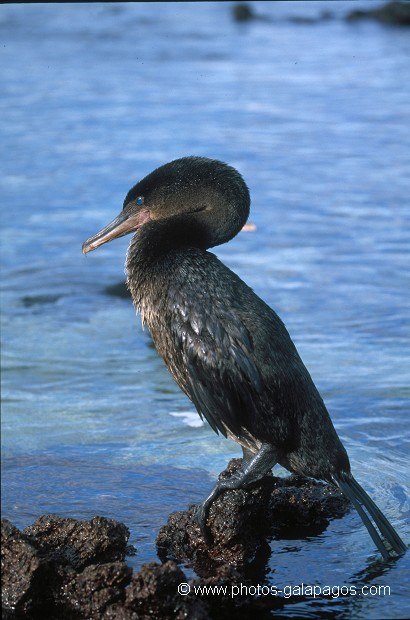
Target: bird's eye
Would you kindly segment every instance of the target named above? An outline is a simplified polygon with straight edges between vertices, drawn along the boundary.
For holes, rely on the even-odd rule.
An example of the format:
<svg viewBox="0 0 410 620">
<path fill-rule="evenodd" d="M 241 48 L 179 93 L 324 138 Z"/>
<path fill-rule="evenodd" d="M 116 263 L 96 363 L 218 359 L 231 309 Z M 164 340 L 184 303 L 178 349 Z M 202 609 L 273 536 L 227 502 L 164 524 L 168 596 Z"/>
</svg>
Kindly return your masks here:
<svg viewBox="0 0 410 620">
<path fill-rule="evenodd" d="M 140 206 L 141 205 L 144 203 L 144 197 L 142 196 L 138 196 L 140 197 L 137 197 L 136 201 L 136 205 Z"/>
</svg>

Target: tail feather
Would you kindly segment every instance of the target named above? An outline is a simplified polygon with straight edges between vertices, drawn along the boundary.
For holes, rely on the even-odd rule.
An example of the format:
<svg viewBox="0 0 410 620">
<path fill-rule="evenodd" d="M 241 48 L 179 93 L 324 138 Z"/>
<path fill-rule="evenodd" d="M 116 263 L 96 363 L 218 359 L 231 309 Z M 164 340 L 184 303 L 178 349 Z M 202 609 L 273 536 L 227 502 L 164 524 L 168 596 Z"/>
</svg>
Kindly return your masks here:
<svg viewBox="0 0 410 620">
<path fill-rule="evenodd" d="M 359 498 L 361 497 L 363 503 L 368 502 L 368 509 L 370 513 L 374 515 L 373 517 L 381 532 L 395 551 L 399 554 L 404 553 L 407 549 L 407 547 L 396 531 L 386 517 L 368 494 L 364 490 L 356 480 L 352 476 L 352 483 Z"/>
<path fill-rule="evenodd" d="M 368 531 L 372 539 L 382 555 L 386 560 L 392 557 L 391 553 L 384 543 L 383 538 L 386 540 L 396 555 L 402 555 L 407 549 L 407 547 L 388 520 L 375 503 L 368 495 L 351 474 L 340 473 L 342 474 L 332 476 L 334 482 L 352 503 L 356 509 Z M 380 531 L 382 537 L 374 526 L 365 510 L 367 511 Z"/>
</svg>

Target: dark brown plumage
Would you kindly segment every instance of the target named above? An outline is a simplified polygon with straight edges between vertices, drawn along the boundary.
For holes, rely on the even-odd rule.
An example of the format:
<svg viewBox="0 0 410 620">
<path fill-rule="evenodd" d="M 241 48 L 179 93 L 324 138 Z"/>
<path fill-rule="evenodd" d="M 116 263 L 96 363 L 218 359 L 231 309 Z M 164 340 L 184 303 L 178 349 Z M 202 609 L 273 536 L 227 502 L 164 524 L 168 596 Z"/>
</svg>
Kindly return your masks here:
<svg viewBox="0 0 410 620">
<path fill-rule="evenodd" d="M 186 157 L 162 166 L 147 176 L 129 191 L 121 214 L 109 225 L 83 244 L 85 253 L 116 237 L 135 231 L 127 256 L 128 285 L 135 305 L 149 329 L 156 347 L 177 383 L 195 405 L 201 417 L 206 419 L 212 428 L 239 443 L 243 451 L 243 465 L 236 476 L 217 482 L 212 492 L 198 509 L 197 516 L 204 533 L 209 505 L 225 489 L 243 487 L 260 478 L 277 463 L 296 473 L 328 481 L 338 486 L 354 504 L 382 555 L 403 553 L 406 547 L 389 522 L 351 475 L 348 456 L 334 428 L 324 403 L 280 318 L 235 274 L 206 249 L 225 242 L 237 234 L 247 220 L 250 203 L 249 192 L 242 178 L 235 169 L 221 162 L 198 157 Z M 379 529 L 381 537 L 371 522 L 365 509 Z"/>
</svg>

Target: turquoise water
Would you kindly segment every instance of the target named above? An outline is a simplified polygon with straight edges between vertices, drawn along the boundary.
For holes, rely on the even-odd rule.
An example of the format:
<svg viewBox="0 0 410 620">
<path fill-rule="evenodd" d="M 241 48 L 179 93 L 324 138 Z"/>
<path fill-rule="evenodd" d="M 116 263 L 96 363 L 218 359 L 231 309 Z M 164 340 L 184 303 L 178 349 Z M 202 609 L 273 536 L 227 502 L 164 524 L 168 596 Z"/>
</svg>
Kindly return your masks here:
<svg viewBox="0 0 410 620">
<path fill-rule="evenodd" d="M 222 159 L 239 168 L 251 189 L 254 232 L 245 233 L 214 251 L 281 315 L 321 392 L 350 455 L 353 471 L 404 537 L 409 542 L 408 417 L 410 398 L 409 327 L 410 169 L 409 128 L 409 31 L 370 22 L 348 23 L 343 19 L 352 2 L 254 2 L 251 7 L 264 18 L 240 25 L 232 20 L 232 3 L 141 3 L 0 5 L 1 67 L 1 127 L 2 395 L 2 514 L 22 528 L 47 511 L 83 519 L 99 514 L 126 522 L 139 553 L 129 560 L 134 567 L 156 559 L 155 536 L 169 514 L 201 499 L 230 458 L 241 454 L 236 447 L 199 423 L 194 409 L 170 378 L 128 300 L 107 294 L 106 287 L 121 282 L 128 238 L 112 243 L 84 258 L 81 243 L 117 215 L 128 188 L 158 165 L 184 155 L 195 154 Z M 371 568 L 377 555 L 358 517 L 353 512 L 313 539 L 274 542 L 265 580 L 278 586 L 311 583 L 342 586 L 364 578 L 357 575 Z M 389 569 L 367 578 L 370 583 L 391 585 L 392 596 L 291 602 L 279 613 L 309 617 L 318 613 L 350 618 L 403 617 L 409 614 L 407 557 Z M 312 22 L 295 23 L 294 16 L 312 17 Z M 333 12 L 331 19 L 319 19 L 323 9 Z"/>
</svg>

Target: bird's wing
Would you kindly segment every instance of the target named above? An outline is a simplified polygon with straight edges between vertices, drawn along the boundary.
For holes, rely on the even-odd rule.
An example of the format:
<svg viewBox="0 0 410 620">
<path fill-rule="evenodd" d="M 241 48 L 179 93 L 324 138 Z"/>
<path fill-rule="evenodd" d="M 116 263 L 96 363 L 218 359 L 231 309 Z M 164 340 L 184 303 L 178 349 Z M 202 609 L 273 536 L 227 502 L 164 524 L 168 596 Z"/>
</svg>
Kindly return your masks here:
<svg viewBox="0 0 410 620">
<path fill-rule="evenodd" d="M 235 306 L 231 303 L 228 308 L 218 301 L 211 304 L 208 296 L 206 304 L 201 304 L 200 298 L 194 305 L 191 298 L 188 306 L 186 298 L 175 295 L 173 306 L 172 335 L 175 354 L 177 358 L 170 368 L 173 375 L 195 405 L 201 417 L 206 419 L 215 432 L 220 432 L 226 436 L 228 431 L 240 438 L 244 429 L 250 430 L 256 395 L 262 390 L 261 376 L 253 360 L 253 344 L 248 330 L 235 311 Z"/>
</svg>

